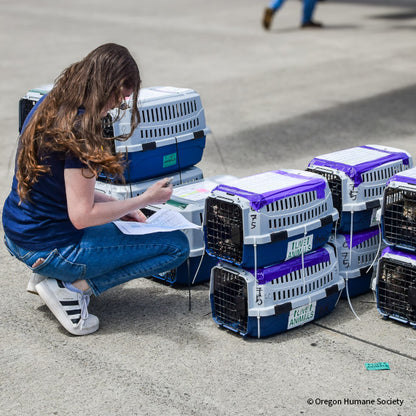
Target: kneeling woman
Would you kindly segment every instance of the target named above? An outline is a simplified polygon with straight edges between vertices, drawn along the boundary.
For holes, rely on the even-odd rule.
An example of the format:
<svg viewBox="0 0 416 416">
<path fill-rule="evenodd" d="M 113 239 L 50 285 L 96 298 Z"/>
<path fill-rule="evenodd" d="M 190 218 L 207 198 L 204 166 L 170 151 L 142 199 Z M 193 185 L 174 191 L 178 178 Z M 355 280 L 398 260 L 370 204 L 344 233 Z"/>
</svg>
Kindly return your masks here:
<svg viewBox="0 0 416 416">
<path fill-rule="evenodd" d="M 34 273 L 29 281 L 28 290 L 39 294 L 62 325 L 73 335 L 86 335 L 99 329 L 99 318 L 88 313 L 87 308 L 91 294 L 98 295 L 115 286 L 139 277 L 148 276 L 177 267 L 189 256 L 188 238 L 180 231 L 139 236 L 123 235 L 112 222 L 119 218 L 137 221 L 146 221 L 140 209 L 150 204 L 164 203 L 172 195 L 172 186 L 166 186 L 165 179 L 157 182 L 140 195 L 126 200 L 117 200 L 95 190 L 95 180 L 100 172 L 121 176 L 124 168 L 121 156 L 112 154 L 110 140 L 103 137 L 103 118 L 111 108 L 119 108 L 127 95 L 132 97 L 132 132 L 139 122 L 137 100 L 141 81 L 138 67 L 128 50 L 121 45 L 105 44 L 94 50 L 82 60 L 68 67 L 57 79 L 52 90 L 39 104 L 22 132 L 19 142 L 12 188 L 3 208 L 3 226 L 5 234 L 5 243 L 11 254 L 29 266 Z"/>
</svg>

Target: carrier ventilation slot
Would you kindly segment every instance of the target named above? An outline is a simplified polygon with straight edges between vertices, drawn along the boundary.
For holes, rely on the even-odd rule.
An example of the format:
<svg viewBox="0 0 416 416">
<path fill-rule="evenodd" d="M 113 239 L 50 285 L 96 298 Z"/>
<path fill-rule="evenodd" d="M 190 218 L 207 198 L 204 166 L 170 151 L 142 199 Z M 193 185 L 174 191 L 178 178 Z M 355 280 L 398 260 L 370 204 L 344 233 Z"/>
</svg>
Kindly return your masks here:
<svg viewBox="0 0 416 416">
<path fill-rule="evenodd" d="M 379 169 L 375 169 L 371 171 L 362 174 L 362 178 L 364 182 L 377 182 L 384 181 L 384 182 L 390 178 L 395 174 L 398 172 L 402 171 L 403 167 L 403 166 L 402 162 L 400 165 L 392 166 Z"/>
<path fill-rule="evenodd" d="M 269 228 L 274 229 L 291 226 L 298 225 L 313 220 L 313 219 L 322 217 L 324 213 L 326 213 L 328 208 L 326 202 L 316 207 L 303 212 L 299 212 L 294 214 L 272 219 L 269 219 Z"/>
<path fill-rule="evenodd" d="M 316 191 L 309 191 L 311 192 L 301 193 L 296 195 L 281 199 L 270 204 L 266 205 L 267 212 L 272 212 L 289 210 L 293 209 L 314 203 L 317 198 Z"/>
<path fill-rule="evenodd" d="M 142 123 L 158 123 L 166 121 L 171 121 L 197 112 L 197 104 L 196 100 L 189 100 L 170 105 L 166 105 L 148 108 L 140 110 L 140 114 Z"/>
<path fill-rule="evenodd" d="M 233 261 L 237 263 L 241 263 L 243 255 L 243 224 L 241 207 L 235 204 L 213 198 L 207 198 L 206 215 L 207 219 L 206 226 L 206 230 L 207 250 L 219 257 Z"/>
<path fill-rule="evenodd" d="M 247 333 L 248 306 L 247 295 L 247 284 L 244 278 L 239 275 L 224 269 L 215 268 L 213 276 L 214 282 L 213 300 L 214 306 L 213 311 L 218 323 L 222 324 L 236 331 L 243 333 Z"/>
<path fill-rule="evenodd" d="M 395 316 L 414 323 L 416 322 L 416 269 L 401 263 L 394 262 L 389 259 L 380 259 L 380 266 L 381 269 L 378 286 L 378 307 L 386 314 Z"/>
</svg>

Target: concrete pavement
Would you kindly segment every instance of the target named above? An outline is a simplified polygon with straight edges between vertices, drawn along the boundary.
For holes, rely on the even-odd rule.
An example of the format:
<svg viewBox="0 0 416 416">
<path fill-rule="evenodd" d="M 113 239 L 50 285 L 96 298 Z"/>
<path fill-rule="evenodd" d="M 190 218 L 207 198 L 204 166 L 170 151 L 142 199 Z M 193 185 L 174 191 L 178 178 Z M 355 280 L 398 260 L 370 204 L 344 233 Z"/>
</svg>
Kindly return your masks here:
<svg viewBox="0 0 416 416">
<path fill-rule="evenodd" d="M 268 33 L 259 26 L 265 2 L 247 0 L 103 1 L 1 1 L 0 29 L 1 37 L 0 121 L 3 149 L 0 164 L 0 195 L 1 207 L 10 187 L 17 136 L 19 98 L 32 87 L 52 82 L 61 70 L 103 42 L 117 42 L 126 45 L 139 61 L 145 86 L 166 85 L 192 88 L 200 92 L 211 132 L 200 167 L 206 177 L 225 173 L 240 176 L 281 168 L 305 168 L 308 161 L 321 153 L 367 143 L 387 144 L 407 150 L 416 158 L 416 59 L 416 2 L 411 0 L 389 1 L 320 1 L 315 17 L 326 25 L 324 30 L 298 30 L 301 2 L 289 0 L 276 17 Z M 199 415 L 413 415 L 415 406 L 416 332 L 407 326 L 381 319 L 371 293 L 351 300 L 360 321 L 354 317 L 346 301 L 341 301 L 334 312 L 322 319 L 274 337 L 244 340 L 217 327 L 211 318 L 207 283 L 192 289 L 192 310 L 188 311 L 188 290 L 168 287 L 143 278 L 114 289 L 91 301 L 90 311 L 100 317 L 101 328 L 96 334 L 84 337 L 71 337 L 61 328 L 39 297 L 24 292 L 30 272 L 11 258 L 4 247 L 0 247 L 0 260 L 3 294 L 0 304 L 0 414 L 12 416 L 64 415 Z M 366 371 L 365 363 L 389 362 L 390 371 Z"/>
</svg>

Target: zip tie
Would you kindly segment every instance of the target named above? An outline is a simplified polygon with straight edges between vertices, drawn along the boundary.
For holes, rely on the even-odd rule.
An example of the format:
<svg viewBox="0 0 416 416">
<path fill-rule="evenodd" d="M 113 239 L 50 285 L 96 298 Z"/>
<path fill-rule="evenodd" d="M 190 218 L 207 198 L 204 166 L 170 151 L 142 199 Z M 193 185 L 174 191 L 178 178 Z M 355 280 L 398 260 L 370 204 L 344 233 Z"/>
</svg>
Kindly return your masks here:
<svg viewBox="0 0 416 416">
<path fill-rule="evenodd" d="M 378 224 L 379 234 L 379 242 L 377 252 L 373 261 L 369 267 L 368 268 L 366 272 L 367 274 L 371 268 L 372 268 L 374 264 L 377 260 L 381 249 L 381 244 L 382 240 L 381 235 L 381 226 L 382 225 Z"/>
<path fill-rule="evenodd" d="M 348 302 L 351 310 L 356 318 L 360 321 L 362 321 L 361 320 L 354 310 L 352 306 L 349 294 L 348 285 L 348 279 L 349 278 L 345 279 L 345 285 L 347 296 Z"/>
</svg>

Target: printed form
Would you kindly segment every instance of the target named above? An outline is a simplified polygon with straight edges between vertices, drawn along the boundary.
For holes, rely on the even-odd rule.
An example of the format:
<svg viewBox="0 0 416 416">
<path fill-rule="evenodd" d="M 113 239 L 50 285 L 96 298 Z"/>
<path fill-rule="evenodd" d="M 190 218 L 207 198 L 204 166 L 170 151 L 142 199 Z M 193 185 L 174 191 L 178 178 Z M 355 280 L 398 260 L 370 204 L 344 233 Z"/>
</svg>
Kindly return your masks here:
<svg viewBox="0 0 416 416">
<path fill-rule="evenodd" d="M 187 220 L 183 215 L 178 212 L 163 208 L 148 218 L 146 223 L 131 221 L 126 221 L 118 220 L 113 222 L 124 234 L 133 235 L 141 235 L 159 232 L 165 232 L 177 230 L 194 229 L 201 229 L 201 227 Z"/>
</svg>

